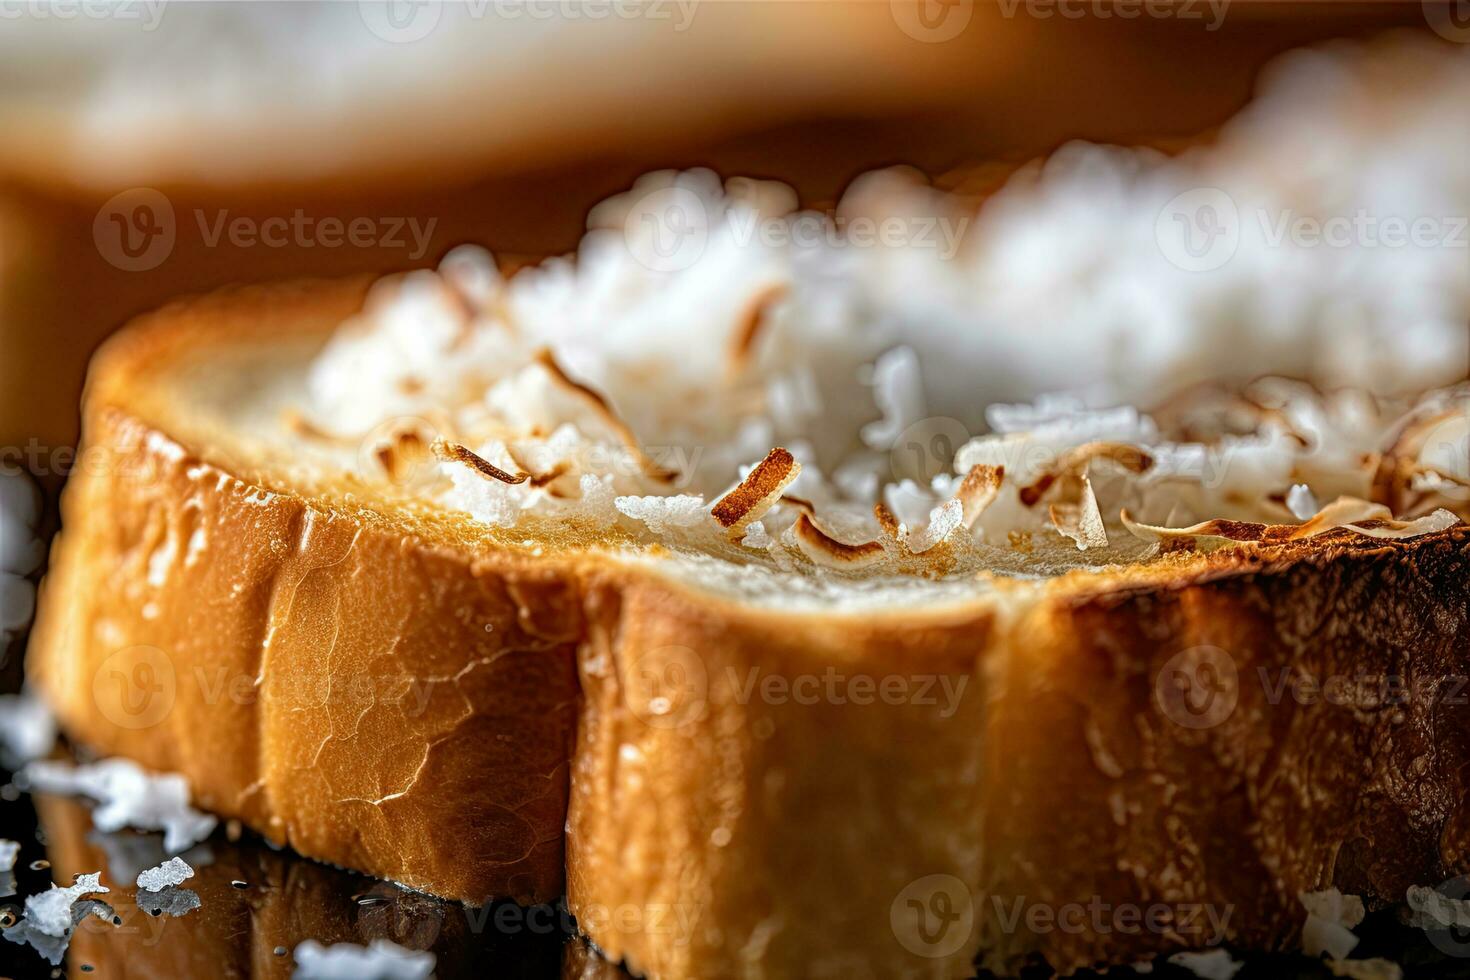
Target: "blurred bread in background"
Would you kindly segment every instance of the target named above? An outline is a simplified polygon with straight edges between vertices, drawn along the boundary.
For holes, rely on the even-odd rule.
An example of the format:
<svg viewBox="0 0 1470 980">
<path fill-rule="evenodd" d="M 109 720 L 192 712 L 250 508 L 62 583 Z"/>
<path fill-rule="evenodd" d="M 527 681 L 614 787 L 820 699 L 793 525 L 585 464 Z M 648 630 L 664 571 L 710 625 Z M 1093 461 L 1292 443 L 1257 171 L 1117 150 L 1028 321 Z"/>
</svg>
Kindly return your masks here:
<svg viewBox="0 0 1470 980">
<path fill-rule="evenodd" d="M 805 203 L 833 202 L 855 174 L 900 161 L 937 175 L 980 160 L 1026 160 L 1072 138 L 1125 143 L 1187 139 L 1212 131 L 1248 100 L 1259 67 L 1284 50 L 1324 38 L 1367 35 L 1399 24 L 1432 36 L 1420 4 L 1191 4 L 1128 17 L 1105 4 L 874 2 L 770 3 L 736 1 L 650 4 L 134 4 L 112 17 L 21 15 L 0 27 L 0 269 L 0 446 L 25 447 L 44 479 L 58 476 L 55 451 L 74 442 L 83 365 L 98 341 L 128 317 L 179 295 L 231 282 L 432 265 L 452 244 L 482 241 L 503 255 L 559 253 L 576 245 L 589 207 L 648 170 L 696 165 L 787 180 Z M 121 234 L 133 235 L 136 255 L 119 246 Z"/>
</svg>

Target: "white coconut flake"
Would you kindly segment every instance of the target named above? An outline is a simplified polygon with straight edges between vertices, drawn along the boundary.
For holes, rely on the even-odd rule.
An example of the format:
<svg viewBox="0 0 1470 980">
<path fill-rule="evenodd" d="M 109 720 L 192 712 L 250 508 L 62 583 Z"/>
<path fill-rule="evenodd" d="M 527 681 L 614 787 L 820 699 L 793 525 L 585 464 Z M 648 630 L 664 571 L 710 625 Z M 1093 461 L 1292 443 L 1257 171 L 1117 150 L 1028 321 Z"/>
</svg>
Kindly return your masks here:
<svg viewBox="0 0 1470 980">
<path fill-rule="evenodd" d="M 217 824 L 216 818 L 191 808 L 188 780 L 182 775 L 149 773 L 129 760 L 115 758 L 79 766 L 56 762 L 32 762 L 20 774 L 32 789 L 42 792 L 90 797 L 98 802 L 92 813 L 93 824 L 104 834 L 127 827 L 143 830 L 160 830 L 164 832 L 164 847 L 167 853 L 179 853 L 209 836 Z"/>
<path fill-rule="evenodd" d="M 1432 888 L 1420 886 L 1411 886 L 1407 889 L 1406 900 L 1411 912 L 1410 925 L 1428 931 L 1451 929 L 1463 930 L 1470 929 L 1470 900 L 1451 898 Z"/>
<path fill-rule="evenodd" d="M 884 451 L 890 450 L 901 433 L 923 417 L 925 408 L 919 358 L 910 347 L 899 347 L 880 355 L 873 367 L 873 397 L 883 416 L 881 420 L 864 426 L 861 431 L 861 438 L 866 445 L 875 450 Z"/>
<path fill-rule="evenodd" d="M 743 546 L 755 549 L 768 549 L 775 543 L 765 527 L 762 521 L 757 520 L 746 526 L 744 536 L 740 542 Z"/>
<path fill-rule="evenodd" d="M 642 522 L 655 534 L 662 534 L 672 529 L 693 527 L 708 523 L 712 527 L 705 501 L 701 496 L 689 495 L 669 496 L 619 496 L 614 499 L 614 506 L 623 515 Z"/>
<path fill-rule="evenodd" d="M 1183 952 L 1170 955 L 1167 962 L 1190 971 L 1203 980 L 1230 980 L 1245 965 L 1241 962 L 1234 960 L 1227 950 L 1221 949 L 1214 949 L 1202 952 Z"/>
<path fill-rule="evenodd" d="M 314 940 L 307 940 L 297 945 L 294 952 L 296 967 L 292 980 L 424 980 L 432 975 L 436 960 L 432 952 L 410 950 L 382 938 L 372 940 L 367 947 L 349 943 L 338 943 L 327 947 Z"/>
<path fill-rule="evenodd" d="M 194 869 L 182 859 L 176 856 L 157 866 L 139 873 L 136 880 L 137 888 L 156 892 L 168 887 L 175 886 L 194 876 Z"/>
<path fill-rule="evenodd" d="M 899 538 L 913 554 L 923 554 L 948 538 L 963 522 L 963 503 L 958 500 L 950 500 L 931 511 L 926 527 L 916 533 L 910 533 L 904 525 L 900 527 Z"/>
<path fill-rule="evenodd" d="M 1352 980 L 1402 980 L 1403 970 L 1399 964 L 1383 958 L 1371 958 L 1367 959 L 1353 959 L 1327 960 L 1326 965 L 1329 971 L 1336 976 L 1348 978 Z"/>
<path fill-rule="evenodd" d="M 100 884 L 100 872 L 79 875 L 73 886 L 61 887 L 53 884 L 51 890 L 26 898 L 24 916 L 30 927 L 47 935 L 58 937 L 67 933 L 73 926 L 72 905 L 89 895 L 109 892 L 108 888 Z"/>
<path fill-rule="evenodd" d="M 28 762 L 45 757 L 51 752 L 57 737 L 57 725 L 49 708 L 43 701 L 27 693 L 12 695 L 0 695 L 0 756 L 7 766 L 18 768 Z"/>
<path fill-rule="evenodd" d="M 0 872 L 8 872 L 14 868 L 21 846 L 17 841 L 6 839 L 0 839 Z"/>
<path fill-rule="evenodd" d="M 1295 484 L 1289 490 L 1285 499 L 1286 506 L 1297 519 L 1304 522 L 1311 519 L 1320 509 L 1315 497 L 1306 484 Z"/>
</svg>

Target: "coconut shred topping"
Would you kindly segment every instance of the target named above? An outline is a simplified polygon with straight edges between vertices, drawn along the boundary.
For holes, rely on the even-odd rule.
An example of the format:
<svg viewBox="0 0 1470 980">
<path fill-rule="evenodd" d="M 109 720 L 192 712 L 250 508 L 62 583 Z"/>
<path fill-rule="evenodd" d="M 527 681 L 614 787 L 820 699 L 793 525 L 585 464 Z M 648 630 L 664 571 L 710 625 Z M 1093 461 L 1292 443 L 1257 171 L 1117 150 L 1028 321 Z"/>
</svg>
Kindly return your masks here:
<svg viewBox="0 0 1470 980">
<path fill-rule="evenodd" d="M 400 481 L 412 471 L 419 492 L 496 527 L 544 518 L 618 527 L 634 536 L 801 570 L 816 567 L 931 573 L 996 566 L 998 553 L 1069 553 L 1107 562 L 1180 546 L 1291 540 L 1342 527 L 1384 538 L 1443 530 L 1470 501 L 1470 390 L 1463 386 L 1470 307 L 1470 237 L 1456 215 L 1470 214 L 1470 104 L 1451 95 L 1470 86 L 1470 53 L 1403 41 L 1382 48 L 1300 53 L 1276 67 L 1264 94 L 1210 146 L 1171 159 L 1155 152 L 1075 145 L 1016 175 L 980 209 L 902 169 L 860 177 L 830 214 L 799 210 L 789 187 L 702 171 L 653 173 L 593 210 L 579 252 L 503 278 L 489 252 L 456 248 L 437 269 L 382 281 L 316 360 L 300 417 L 309 433 L 370 443 L 370 478 Z"/>
</svg>

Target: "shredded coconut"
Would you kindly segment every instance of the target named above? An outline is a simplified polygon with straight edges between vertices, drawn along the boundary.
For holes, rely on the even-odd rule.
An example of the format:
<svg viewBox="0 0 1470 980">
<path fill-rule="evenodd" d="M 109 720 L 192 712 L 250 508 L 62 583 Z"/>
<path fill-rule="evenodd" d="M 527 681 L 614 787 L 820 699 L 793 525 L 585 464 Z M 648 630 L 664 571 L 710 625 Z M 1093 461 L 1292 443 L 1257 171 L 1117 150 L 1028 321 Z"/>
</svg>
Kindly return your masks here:
<svg viewBox="0 0 1470 980">
<path fill-rule="evenodd" d="M 25 904 L 25 919 L 31 927 L 51 936 L 61 936 L 73 927 L 72 908 L 75 903 L 89 895 L 109 892 L 108 888 L 100 884 L 100 872 L 80 875 L 72 886 L 64 887 L 53 884 L 50 890 L 27 898 Z"/>
<path fill-rule="evenodd" d="M 1327 969 L 1336 976 L 1348 978 L 1352 980 L 1402 980 L 1403 970 L 1399 964 L 1383 958 L 1370 958 L 1368 959 L 1343 959 L 1326 961 Z"/>
<path fill-rule="evenodd" d="M 18 842 L 12 840 L 0 838 L 0 872 L 8 872 L 14 868 L 21 846 Z"/>
<path fill-rule="evenodd" d="M 127 827 L 164 831 L 164 849 L 170 853 L 178 853 L 203 840 L 215 829 L 217 818 L 191 808 L 188 781 L 180 774 L 151 774 L 129 760 L 114 758 L 87 765 L 74 766 L 55 762 L 33 762 L 22 771 L 22 776 L 35 791 L 86 796 L 98 801 L 92 815 L 93 824 L 104 833 Z"/>
<path fill-rule="evenodd" d="M 1302 930 L 1302 949 L 1308 956 L 1317 957 L 1325 956 L 1332 960 L 1345 960 L 1360 941 L 1351 930 L 1361 923 L 1366 915 L 1361 897 L 1344 895 L 1336 888 L 1323 891 L 1299 893 L 1299 900 L 1308 914 Z"/>
<path fill-rule="evenodd" d="M 644 523 L 654 534 L 661 534 L 671 529 L 692 527 L 709 522 L 709 513 L 703 497 L 688 495 L 667 496 L 617 496 L 614 501 L 615 508 L 626 516 Z"/>
<path fill-rule="evenodd" d="M 325 946 L 313 940 L 307 940 L 297 945 L 294 952 L 296 967 L 293 977 L 297 980 L 422 980 L 432 975 L 436 958 L 432 952 L 410 950 L 385 939 L 373 939 L 367 947 L 349 943 L 341 943 Z"/>
<path fill-rule="evenodd" d="M 1315 498 L 1307 484 L 1294 484 L 1286 496 L 1286 504 L 1292 515 L 1300 521 L 1306 521 L 1316 514 L 1319 508 Z"/>
<path fill-rule="evenodd" d="M 1168 957 L 1168 962 L 1190 971 L 1203 980 L 1231 980 L 1244 964 L 1233 959 L 1227 950 L 1213 949 L 1202 952 L 1183 952 L 1174 954 Z"/>
<path fill-rule="evenodd" d="M 1387 508 L 1383 515 L 1338 523 L 1368 537 L 1402 538 L 1444 529 L 1470 509 L 1470 463 L 1464 462 L 1470 392 L 1463 387 L 1412 395 L 1463 378 L 1470 313 L 1470 266 L 1455 246 L 1306 245 L 1262 218 L 1465 214 L 1470 207 L 1470 156 L 1462 152 L 1470 104 L 1449 94 L 1470 80 L 1467 55 L 1404 40 L 1290 57 L 1214 144 L 1171 159 L 1152 151 L 1071 145 L 1017 176 L 975 215 L 911 175 L 890 170 L 857 179 L 837 208 L 841 217 L 975 219 L 949 252 L 915 240 L 856 248 L 831 216 L 798 211 L 790 188 L 699 171 L 653 173 L 592 210 L 579 251 L 503 279 L 483 249 L 455 250 L 438 269 L 385 280 L 312 365 L 304 414 L 325 430 L 359 437 L 393 415 L 442 417 L 444 434 L 511 479 L 490 478 L 466 456 L 443 464 L 431 497 L 492 526 L 511 527 L 527 516 L 572 517 L 663 540 L 700 524 L 700 500 L 735 541 L 759 518 L 766 536 L 734 554 L 743 561 L 912 571 L 937 542 L 1075 547 L 1071 562 L 1103 565 L 1175 546 L 1226 546 L 1238 537 L 1177 533 L 1211 521 L 1278 527 L 1320 517 L 1318 502 L 1349 498 Z M 1189 202 L 1232 213 L 1233 253 L 1207 270 L 1169 249 L 1168 231 L 1202 212 Z M 948 503 L 976 465 L 1004 475 L 1002 482 L 964 496 L 959 526 Z M 664 263 L 657 235 L 674 227 L 693 237 L 699 254 Z M 728 489 L 783 446 L 781 481 Z M 872 549 L 888 533 L 871 507 L 882 501 L 909 547 Z M 955 574 L 996 567 L 994 560 L 955 546 Z M 1422 86 L 1341 84 L 1402 71 Z M 782 490 L 811 502 L 812 514 L 775 506 Z M 1373 102 L 1372 127 L 1358 99 Z"/>
<path fill-rule="evenodd" d="M 16 695 L 0 695 L 0 761 L 13 768 L 48 755 L 54 746 L 57 736 L 57 728 L 55 720 L 46 704 L 32 695 L 23 693 Z"/>
<path fill-rule="evenodd" d="M 161 864 L 138 874 L 136 882 L 138 888 L 150 891 L 159 891 L 168 887 L 178 885 L 194 875 L 194 869 L 182 859 L 176 856 Z"/>
</svg>

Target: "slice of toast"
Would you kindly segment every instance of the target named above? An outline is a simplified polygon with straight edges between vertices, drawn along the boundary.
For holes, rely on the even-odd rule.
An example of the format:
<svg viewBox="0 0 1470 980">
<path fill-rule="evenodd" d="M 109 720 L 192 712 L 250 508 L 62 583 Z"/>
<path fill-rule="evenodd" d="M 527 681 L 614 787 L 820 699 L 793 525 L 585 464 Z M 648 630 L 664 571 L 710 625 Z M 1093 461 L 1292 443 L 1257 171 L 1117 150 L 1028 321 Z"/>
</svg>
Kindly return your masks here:
<svg viewBox="0 0 1470 980">
<path fill-rule="evenodd" d="M 95 359 L 85 400 L 85 447 L 63 498 L 64 526 L 54 551 L 28 667 L 73 737 L 98 750 L 187 775 L 200 805 L 243 821 L 306 855 L 477 903 L 495 895 L 544 902 L 563 892 L 562 839 L 577 696 L 573 655 L 580 632 L 579 601 L 566 574 L 515 549 L 489 548 L 473 523 L 391 502 L 369 486 L 334 480 L 333 469 L 292 456 L 291 441 L 259 444 L 245 416 L 227 433 L 220 406 L 252 403 L 266 411 L 338 322 L 361 304 L 365 281 L 237 292 L 167 308 L 115 338 Z"/>
<path fill-rule="evenodd" d="M 969 975 L 975 960 L 1006 970 L 1037 954 L 1061 970 L 1227 941 L 1280 947 L 1300 930 L 1296 893 L 1334 884 L 1380 901 L 1466 868 L 1464 700 L 1439 689 L 1466 675 L 1466 530 L 1462 525 L 1400 540 L 1371 537 L 1379 519 L 1292 540 L 1221 523 L 1184 536 L 1199 546 L 1152 554 L 1117 543 L 1083 561 L 1069 538 L 1010 547 L 1010 572 L 901 574 L 779 567 L 721 544 L 704 553 L 623 527 L 566 519 L 495 527 L 427 501 L 411 484 L 384 479 L 376 441 L 347 446 L 293 417 L 311 361 L 334 327 L 363 303 L 363 281 L 243 289 L 177 304 L 128 328 L 97 357 L 86 394 L 86 445 L 64 502 L 65 527 L 45 586 L 28 668 L 77 742 L 188 776 L 198 801 L 308 855 L 457 899 L 551 899 L 565 887 L 580 928 L 612 959 L 654 977 Z M 1410 698 L 1302 696 L 1291 681 L 1397 677 Z M 1106 928 L 1075 927 L 1100 907 Z"/>
</svg>

